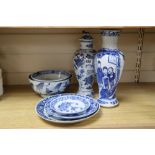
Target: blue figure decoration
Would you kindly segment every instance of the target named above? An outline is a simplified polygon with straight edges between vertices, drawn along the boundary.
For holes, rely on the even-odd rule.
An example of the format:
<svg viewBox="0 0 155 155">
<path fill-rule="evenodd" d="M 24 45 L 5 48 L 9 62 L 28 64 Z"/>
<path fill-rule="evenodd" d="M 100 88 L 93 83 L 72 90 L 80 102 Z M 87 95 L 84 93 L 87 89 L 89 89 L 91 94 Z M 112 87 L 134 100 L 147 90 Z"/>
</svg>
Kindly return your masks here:
<svg viewBox="0 0 155 155">
<path fill-rule="evenodd" d="M 115 76 L 114 69 L 111 67 L 109 67 L 108 70 L 108 76 L 110 87 L 110 89 L 114 87 L 115 81 Z"/>
<path fill-rule="evenodd" d="M 88 32 L 83 32 L 83 35 L 81 39 L 80 40 L 80 46 L 81 44 L 80 50 L 78 50 L 75 52 L 73 60 L 74 68 L 78 82 L 79 82 L 79 87 L 78 94 L 88 96 L 93 96 L 93 91 L 92 87 L 94 80 L 95 73 L 94 68 L 94 63 L 95 51 L 91 48 L 93 48 L 93 40 L 91 36 Z"/>
<path fill-rule="evenodd" d="M 102 83 L 103 71 L 102 73 L 101 62 L 99 60 L 98 63 L 97 73 L 98 77 L 97 75 L 97 81 L 98 83 Z"/>
<path fill-rule="evenodd" d="M 124 56 L 122 52 L 117 48 L 117 40 L 119 35 L 119 31 L 117 30 L 103 30 L 102 33 L 102 47 L 96 55 L 95 58 L 95 69 L 97 80 L 98 85 L 99 89 L 99 97 L 97 101 L 98 101 L 101 106 L 106 107 L 113 107 L 118 105 L 118 101 L 115 94 L 116 92 L 116 88 L 121 76 L 123 70 L 124 64 Z"/>
</svg>

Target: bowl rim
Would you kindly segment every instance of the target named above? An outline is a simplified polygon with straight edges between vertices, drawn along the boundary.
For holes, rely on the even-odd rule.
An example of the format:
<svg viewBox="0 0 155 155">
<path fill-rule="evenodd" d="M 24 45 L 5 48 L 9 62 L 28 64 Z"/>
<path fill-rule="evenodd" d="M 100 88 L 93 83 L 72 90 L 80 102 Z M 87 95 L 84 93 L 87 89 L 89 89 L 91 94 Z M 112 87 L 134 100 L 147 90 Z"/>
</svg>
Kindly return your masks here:
<svg viewBox="0 0 155 155">
<path fill-rule="evenodd" d="M 71 78 L 72 76 L 72 74 L 70 72 L 62 70 L 43 70 L 39 71 L 32 73 L 29 75 L 29 79 L 33 81 L 44 82 L 57 82 L 64 81 Z M 41 80 L 33 77 L 34 74 L 38 74 L 46 72 L 58 72 L 54 74 L 60 73 L 64 74 L 62 73 L 66 73 L 69 75 L 65 75 L 68 77 L 62 79 L 52 80 Z M 52 74 L 54 73 L 50 73 L 48 74 Z"/>
</svg>

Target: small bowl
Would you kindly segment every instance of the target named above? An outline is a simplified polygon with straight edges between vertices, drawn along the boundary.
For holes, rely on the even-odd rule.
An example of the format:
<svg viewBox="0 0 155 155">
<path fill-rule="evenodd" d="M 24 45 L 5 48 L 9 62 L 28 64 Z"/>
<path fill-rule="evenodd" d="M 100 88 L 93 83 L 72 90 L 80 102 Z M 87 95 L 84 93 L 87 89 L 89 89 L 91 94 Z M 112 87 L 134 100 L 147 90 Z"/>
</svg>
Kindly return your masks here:
<svg viewBox="0 0 155 155">
<path fill-rule="evenodd" d="M 71 80 L 72 75 L 68 72 L 59 70 L 47 70 L 43 71 L 39 71 L 35 73 L 33 73 L 29 75 L 29 81 L 32 86 L 32 87 L 35 92 L 43 97 L 47 97 L 55 94 L 62 93 L 66 90 L 65 89 L 69 87 Z"/>
</svg>

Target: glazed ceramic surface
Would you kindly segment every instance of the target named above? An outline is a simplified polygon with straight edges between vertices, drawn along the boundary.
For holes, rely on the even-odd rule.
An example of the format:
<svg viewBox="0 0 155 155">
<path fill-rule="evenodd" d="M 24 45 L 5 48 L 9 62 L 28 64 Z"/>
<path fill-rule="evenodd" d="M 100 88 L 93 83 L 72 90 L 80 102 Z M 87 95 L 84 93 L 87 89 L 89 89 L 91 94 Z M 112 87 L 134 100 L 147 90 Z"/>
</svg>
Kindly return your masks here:
<svg viewBox="0 0 155 155">
<path fill-rule="evenodd" d="M 97 80 L 98 85 L 99 89 L 99 95 L 98 102 L 99 102 L 101 106 L 108 107 L 113 107 L 119 104 L 115 94 L 116 92 L 117 85 L 119 81 L 123 70 L 124 64 L 124 56 L 122 52 L 117 48 L 117 40 L 119 33 L 119 31 L 115 30 L 103 30 L 102 33 L 102 38 L 103 42 L 102 45 L 102 49 L 99 50 L 95 57 L 95 69 Z"/>
<path fill-rule="evenodd" d="M 90 104 L 95 107 L 91 109 L 94 109 L 93 112 L 92 112 L 88 115 L 82 116 L 84 117 L 74 118 L 76 117 L 69 118 L 65 119 L 67 118 L 62 118 L 61 115 L 58 115 L 58 117 L 53 115 L 50 115 L 50 116 L 46 113 L 45 109 L 48 107 L 44 107 L 50 104 L 46 104 L 52 99 L 54 99 L 59 96 L 61 95 L 54 95 L 49 97 L 48 97 L 42 100 L 37 104 L 35 110 L 36 108 L 36 113 L 43 119 L 48 121 L 58 123 L 62 123 L 67 124 L 80 122 L 88 119 L 92 117 L 98 113 L 100 108 L 98 103 L 96 102 L 93 103 L 95 104 Z"/>
<path fill-rule="evenodd" d="M 85 111 L 82 113 L 75 114 L 61 115 L 60 114 L 56 112 L 51 109 L 51 103 L 54 103 L 51 101 L 55 100 L 55 98 L 61 97 L 59 96 L 53 96 L 49 99 L 46 102 L 44 111 L 47 116 L 53 116 L 59 119 L 70 119 L 68 120 L 74 119 L 78 119 L 82 118 L 87 117 L 90 115 L 91 115 L 99 108 L 99 104 L 93 99 L 85 96 L 73 95 L 73 96 L 85 98 L 86 101 L 90 103 L 90 107 Z M 61 96 L 68 96 L 68 94 L 64 95 Z"/>
<path fill-rule="evenodd" d="M 31 84 L 34 91 L 39 94 L 43 97 L 46 97 L 55 94 L 59 93 L 63 93 L 67 87 L 69 87 L 71 79 L 71 75 L 70 73 L 65 71 L 52 70 L 49 70 L 45 71 L 41 71 L 34 73 L 29 76 L 29 81 Z"/>
<path fill-rule="evenodd" d="M 55 99 L 54 100 L 50 102 L 50 107 L 51 109 L 59 114 L 63 115 L 74 114 L 78 114 L 83 112 L 87 110 L 90 106 L 90 102 L 88 102 L 86 98 L 80 96 L 74 95 L 66 95 L 64 96 L 60 96 Z"/>
<path fill-rule="evenodd" d="M 93 91 L 92 87 L 94 80 L 95 71 L 94 70 L 94 63 L 95 51 L 93 49 L 93 40 L 89 33 L 88 32 L 84 32 L 83 36 L 80 40 L 80 50 L 77 50 L 74 55 L 73 62 L 75 72 L 79 85 L 79 87 L 78 94 L 88 96 L 93 96 Z"/>
</svg>

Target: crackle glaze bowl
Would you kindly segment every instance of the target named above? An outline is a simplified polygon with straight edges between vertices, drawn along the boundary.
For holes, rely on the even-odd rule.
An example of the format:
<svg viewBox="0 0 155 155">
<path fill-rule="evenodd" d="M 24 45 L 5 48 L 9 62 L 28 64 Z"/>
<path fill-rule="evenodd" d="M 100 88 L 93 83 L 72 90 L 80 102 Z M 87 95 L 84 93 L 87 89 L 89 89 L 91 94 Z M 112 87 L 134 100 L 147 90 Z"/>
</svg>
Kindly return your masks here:
<svg viewBox="0 0 155 155">
<path fill-rule="evenodd" d="M 33 89 L 37 94 L 41 95 L 41 97 L 47 97 L 51 95 L 62 93 L 69 87 L 71 81 L 71 77 L 72 77 L 71 73 L 65 71 L 59 70 L 46 70 L 44 71 L 40 71 L 33 73 L 29 75 L 29 81 Z"/>
</svg>

